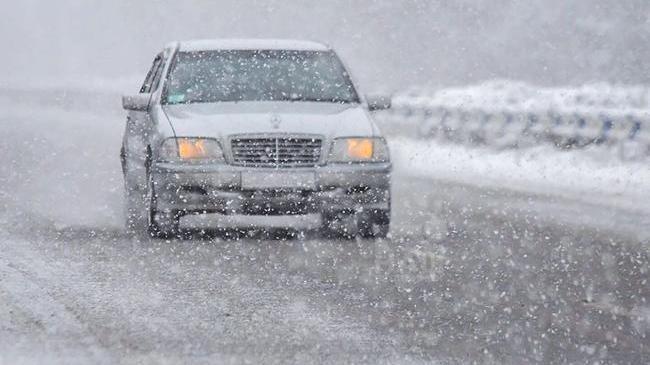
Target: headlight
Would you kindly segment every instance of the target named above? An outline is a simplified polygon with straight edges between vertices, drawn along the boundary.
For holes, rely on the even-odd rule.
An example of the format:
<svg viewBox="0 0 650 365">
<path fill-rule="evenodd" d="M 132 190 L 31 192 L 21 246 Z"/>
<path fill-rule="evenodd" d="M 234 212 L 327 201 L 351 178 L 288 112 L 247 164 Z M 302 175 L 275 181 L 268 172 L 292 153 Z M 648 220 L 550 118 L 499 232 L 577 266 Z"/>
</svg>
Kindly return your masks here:
<svg viewBox="0 0 650 365">
<path fill-rule="evenodd" d="M 330 162 L 385 162 L 389 161 L 389 153 L 387 145 L 383 138 L 340 138 L 334 140 L 330 150 L 329 159 Z"/>
<path fill-rule="evenodd" d="M 199 138 L 193 138 L 183 137 L 181 138 L 170 138 L 164 141 L 161 147 L 160 154 L 160 159 L 168 161 L 210 162 L 224 162 L 223 153 L 219 143 L 215 139 Z"/>
</svg>

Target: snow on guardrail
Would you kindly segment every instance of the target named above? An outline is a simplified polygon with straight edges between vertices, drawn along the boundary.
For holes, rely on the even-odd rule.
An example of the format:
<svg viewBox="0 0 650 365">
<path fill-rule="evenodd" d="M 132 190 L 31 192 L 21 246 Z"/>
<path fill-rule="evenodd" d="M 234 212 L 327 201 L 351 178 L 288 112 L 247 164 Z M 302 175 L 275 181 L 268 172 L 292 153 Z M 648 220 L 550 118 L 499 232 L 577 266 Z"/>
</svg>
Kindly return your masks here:
<svg viewBox="0 0 650 365">
<path fill-rule="evenodd" d="M 614 86 L 606 84 L 596 84 L 573 88 L 539 88 L 516 82 L 494 81 L 470 87 L 445 89 L 432 93 L 418 91 L 395 96 L 393 113 L 415 124 L 417 136 L 423 138 L 432 138 L 460 144 L 486 146 L 500 149 L 528 147 L 543 144 L 551 144 L 563 149 L 579 148 L 598 145 L 610 149 L 624 159 L 644 159 L 650 157 L 650 88 L 642 86 Z"/>
</svg>

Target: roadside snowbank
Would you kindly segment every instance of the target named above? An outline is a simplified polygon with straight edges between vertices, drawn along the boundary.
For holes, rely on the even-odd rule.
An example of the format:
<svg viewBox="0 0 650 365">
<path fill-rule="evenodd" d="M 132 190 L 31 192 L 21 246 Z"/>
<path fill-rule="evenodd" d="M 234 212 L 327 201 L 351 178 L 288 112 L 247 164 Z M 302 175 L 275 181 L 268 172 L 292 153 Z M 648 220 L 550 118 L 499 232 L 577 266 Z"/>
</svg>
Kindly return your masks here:
<svg viewBox="0 0 650 365">
<path fill-rule="evenodd" d="M 422 141 L 405 138 L 396 138 L 391 141 L 391 149 L 395 163 L 396 173 L 413 176 L 439 179 L 483 187 L 501 188 L 525 192 L 555 195 L 592 203 L 599 203 L 627 209 L 650 211 L 650 207 L 647 203 L 650 198 L 650 168 L 643 163 L 631 162 L 622 163 L 614 156 L 604 151 L 596 149 L 577 150 L 568 152 L 558 151 L 549 146 L 541 146 L 527 149 L 495 151 L 485 148 L 468 148 L 460 145 L 444 144 L 434 141 Z"/>
<path fill-rule="evenodd" d="M 413 90 L 397 94 L 394 101 L 395 106 L 409 105 L 432 106 L 442 106 L 489 111 L 494 110 L 538 111 L 543 110 L 594 112 L 644 114 L 650 109 L 650 90 L 647 86 L 635 85 L 616 85 L 605 83 L 596 83 L 579 86 L 553 87 L 545 87 L 530 85 L 520 81 L 504 80 L 490 80 L 479 84 L 435 90 Z"/>
</svg>

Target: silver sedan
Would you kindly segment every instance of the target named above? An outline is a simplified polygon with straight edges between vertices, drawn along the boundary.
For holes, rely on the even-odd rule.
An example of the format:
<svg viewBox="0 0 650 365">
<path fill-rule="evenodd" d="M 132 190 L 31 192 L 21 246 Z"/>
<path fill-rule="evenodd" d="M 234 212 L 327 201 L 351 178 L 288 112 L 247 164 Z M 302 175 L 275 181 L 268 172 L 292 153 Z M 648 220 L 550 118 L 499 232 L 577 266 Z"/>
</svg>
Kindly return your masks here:
<svg viewBox="0 0 650 365">
<path fill-rule="evenodd" d="M 322 230 L 348 236 L 384 237 L 389 233 L 390 215 L 390 178 L 391 166 L 387 144 L 368 111 L 390 107 L 390 98 L 380 96 L 365 98 L 359 94 L 349 73 L 334 51 L 325 45 L 304 41 L 272 40 L 218 40 L 178 42 L 168 45 L 155 59 L 138 94 L 123 97 L 123 106 L 128 112 L 121 157 L 127 195 L 128 226 L 134 231 L 147 232 L 155 236 L 177 235 L 181 218 L 186 215 L 209 214 L 248 216 L 318 216 Z"/>
</svg>

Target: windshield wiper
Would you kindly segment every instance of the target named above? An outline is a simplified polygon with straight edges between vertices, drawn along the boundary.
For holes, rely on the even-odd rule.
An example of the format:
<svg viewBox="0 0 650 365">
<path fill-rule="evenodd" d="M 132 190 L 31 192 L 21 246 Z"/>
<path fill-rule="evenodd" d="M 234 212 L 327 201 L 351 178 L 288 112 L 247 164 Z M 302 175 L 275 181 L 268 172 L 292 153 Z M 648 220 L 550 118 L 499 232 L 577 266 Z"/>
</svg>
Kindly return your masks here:
<svg viewBox="0 0 650 365">
<path fill-rule="evenodd" d="M 344 99 L 330 98 L 315 98 L 300 96 L 302 97 L 293 97 L 289 99 L 289 101 L 310 102 L 314 102 L 333 103 L 352 103 L 355 101 L 351 100 Z"/>
</svg>

